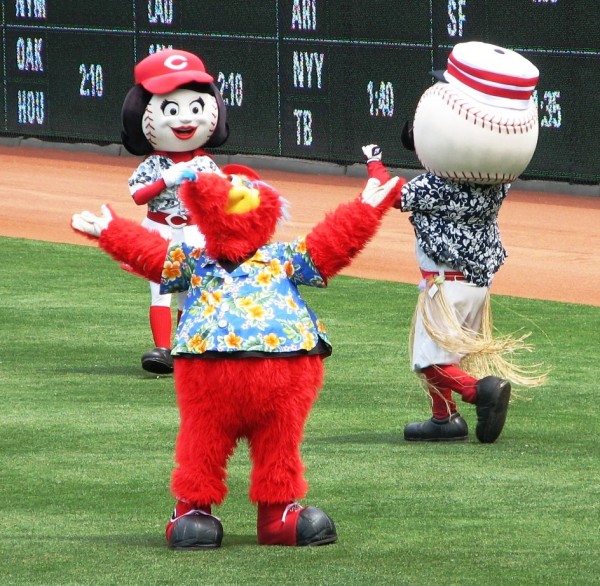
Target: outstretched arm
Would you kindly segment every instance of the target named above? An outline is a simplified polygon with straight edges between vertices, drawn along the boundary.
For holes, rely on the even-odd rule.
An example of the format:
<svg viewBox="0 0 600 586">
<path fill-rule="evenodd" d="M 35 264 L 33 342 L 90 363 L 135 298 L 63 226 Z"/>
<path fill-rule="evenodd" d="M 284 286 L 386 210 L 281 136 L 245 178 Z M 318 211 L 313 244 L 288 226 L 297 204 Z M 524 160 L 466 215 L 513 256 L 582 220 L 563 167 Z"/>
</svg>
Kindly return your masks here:
<svg viewBox="0 0 600 586">
<path fill-rule="evenodd" d="M 73 229 L 87 237 L 96 238 L 100 247 L 117 261 L 126 263 L 131 266 L 134 271 L 150 281 L 160 282 L 164 262 L 168 247 L 168 242 L 158 234 L 147 230 L 135 222 L 116 216 L 108 206 L 102 206 L 102 216 L 96 216 L 88 211 L 73 215 L 71 223 Z"/>
<path fill-rule="evenodd" d="M 369 179 L 361 195 L 355 200 L 341 205 L 335 210 L 327 214 L 324 220 L 315 226 L 306 239 L 307 248 L 321 275 L 326 281 L 350 264 L 351 260 L 361 251 L 376 233 L 387 210 L 393 205 L 405 180 L 399 177 L 395 177 L 382 185 L 378 179 L 374 178 Z"/>
</svg>

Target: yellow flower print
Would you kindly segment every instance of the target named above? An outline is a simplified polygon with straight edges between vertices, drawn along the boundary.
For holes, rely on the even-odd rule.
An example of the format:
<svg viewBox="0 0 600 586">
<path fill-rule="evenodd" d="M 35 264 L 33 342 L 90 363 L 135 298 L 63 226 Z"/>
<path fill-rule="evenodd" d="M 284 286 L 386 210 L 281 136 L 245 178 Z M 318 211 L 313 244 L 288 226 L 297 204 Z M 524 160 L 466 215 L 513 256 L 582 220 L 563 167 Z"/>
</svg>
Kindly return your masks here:
<svg viewBox="0 0 600 586">
<path fill-rule="evenodd" d="M 274 259 L 270 261 L 268 265 L 268 269 L 272 275 L 276 277 L 282 275 L 283 271 L 283 269 L 279 259 Z"/>
<path fill-rule="evenodd" d="M 196 353 L 205 353 L 207 346 L 206 340 L 202 339 L 199 334 L 196 334 L 191 338 L 187 341 L 188 349 Z"/>
<path fill-rule="evenodd" d="M 272 279 L 272 276 L 270 272 L 266 270 L 260 272 L 257 276 L 256 280 L 258 285 L 266 286 L 269 285 Z"/>
<path fill-rule="evenodd" d="M 175 262 L 182 263 L 185 259 L 185 255 L 182 249 L 180 248 L 175 248 L 170 252 L 170 256 L 173 260 Z"/>
<path fill-rule="evenodd" d="M 162 277 L 167 280 L 173 280 L 179 278 L 181 275 L 180 262 L 175 262 L 165 261 L 162 273 Z"/>
<path fill-rule="evenodd" d="M 301 345 L 302 349 L 307 350 L 311 350 L 315 345 L 315 340 L 314 336 L 310 333 L 305 333 L 303 337 L 303 340 Z"/>
<path fill-rule="evenodd" d="M 248 306 L 247 310 L 250 315 L 253 319 L 258 320 L 263 319 L 265 314 L 265 311 L 263 307 L 259 305 L 254 305 L 249 307 Z"/>
<path fill-rule="evenodd" d="M 206 305 L 201 315 L 205 318 L 209 317 L 215 314 L 216 310 L 214 306 L 210 305 Z"/>
<path fill-rule="evenodd" d="M 322 321 L 321 320 L 317 320 L 316 325 L 317 325 L 317 329 L 319 333 L 326 333 L 326 329 Z"/>
<path fill-rule="evenodd" d="M 225 343 L 229 348 L 240 349 L 242 340 L 242 338 L 236 335 L 232 332 L 230 332 L 224 339 Z"/>
<path fill-rule="evenodd" d="M 286 304 L 290 309 L 294 310 L 294 311 L 298 309 L 298 306 L 296 302 L 293 297 L 289 296 L 287 296 L 286 299 Z"/>
<path fill-rule="evenodd" d="M 205 290 L 204 289 L 201 293 L 200 298 L 200 302 L 203 304 L 209 304 L 210 302 L 210 294 Z"/>
<path fill-rule="evenodd" d="M 191 280 L 191 285 L 193 288 L 198 287 L 200 287 L 202 283 L 202 277 L 201 277 L 197 275 L 192 275 Z"/>
<path fill-rule="evenodd" d="M 296 251 L 304 255 L 307 251 L 305 238 L 302 238 L 297 241 Z"/>
<path fill-rule="evenodd" d="M 212 294 L 212 299 L 215 304 L 217 304 L 221 303 L 223 296 L 223 295 L 222 291 L 218 290 L 219 291 L 214 291 Z"/>
<path fill-rule="evenodd" d="M 239 308 L 246 309 L 252 306 L 254 303 L 251 297 L 244 297 L 237 300 L 236 299 L 236 304 Z"/>
<path fill-rule="evenodd" d="M 265 345 L 266 346 L 271 349 L 275 349 L 276 348 L 280 345 L 280 341 L 277 335 L 273 333 L 266 335 L 263 340 Z"/>
</svg>

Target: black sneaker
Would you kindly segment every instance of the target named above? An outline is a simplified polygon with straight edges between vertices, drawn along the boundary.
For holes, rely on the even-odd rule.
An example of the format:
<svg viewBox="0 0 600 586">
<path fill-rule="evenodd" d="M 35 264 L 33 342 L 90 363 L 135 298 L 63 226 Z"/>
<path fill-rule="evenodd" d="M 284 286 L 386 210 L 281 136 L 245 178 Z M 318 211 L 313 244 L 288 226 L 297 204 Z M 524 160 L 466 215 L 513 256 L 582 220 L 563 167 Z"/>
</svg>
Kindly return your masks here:
<svg viewBox="0 0 600 586">
<path fill-rule="evenodd" d="M 142 356 L 141 360 L 142 368 L 147 371 L 156 374 L 171 374 L 173 371 L 173 358 L 169 348 L 156 347 Z"/>
<path fill-rule="evenodd" d="M 459 413 L 454 413 L 447 418 L 441 419 L 432 418 L 423 422 L 412 423 L 407 425 L 404 430 L 404 439 L 407 441 L 457 441 L 466 440 L 468 436 L 468 427 L 466 421 L 461 417 Z"/>
<path fill-rule="evenodd" d="M 483 443 L 493 443 L 500 435 L 504 426 L 508 409 L 511 390 L 511 386 L 508 381 L 494 376 L 488 376 L 478 381 L 477 386 L 477 391 L 476 410 L 478 422 L 476 428 L 476 435 L 478 440 Z"/>
</svg>

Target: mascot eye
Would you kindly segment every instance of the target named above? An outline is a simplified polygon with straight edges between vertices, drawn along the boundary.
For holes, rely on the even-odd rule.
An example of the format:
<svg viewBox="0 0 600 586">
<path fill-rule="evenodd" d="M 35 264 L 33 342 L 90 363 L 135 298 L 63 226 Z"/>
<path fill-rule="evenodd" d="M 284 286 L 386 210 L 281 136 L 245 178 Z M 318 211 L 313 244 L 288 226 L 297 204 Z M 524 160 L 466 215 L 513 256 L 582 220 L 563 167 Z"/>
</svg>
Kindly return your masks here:
<svg viewBox="0 0 600 586">
<path fill-rule="evenodd" d="M 197 98 L 199 99 L 193 101 L 190 105 L 190 109 L 191 113 L 196 114 L 203 112 L 204 108 L 204 102 L 201 98 Z"/>
<path fill-rule="evenodd" d="M 165 116 L 176 116 L 179 112 L 179 107 L 178 103 L 168 100 L 164 100 L 160 107 L 162 111 Z"/>
<path fill-rule="evenodd" d="M 232 185 L 237 187 L 241 186 L 245 187 L 249 189 L 254 189 L 254 183 L 250 180 L 246 178 L 239 175 L 227 175 L 227 179 Z"/>
</svg>

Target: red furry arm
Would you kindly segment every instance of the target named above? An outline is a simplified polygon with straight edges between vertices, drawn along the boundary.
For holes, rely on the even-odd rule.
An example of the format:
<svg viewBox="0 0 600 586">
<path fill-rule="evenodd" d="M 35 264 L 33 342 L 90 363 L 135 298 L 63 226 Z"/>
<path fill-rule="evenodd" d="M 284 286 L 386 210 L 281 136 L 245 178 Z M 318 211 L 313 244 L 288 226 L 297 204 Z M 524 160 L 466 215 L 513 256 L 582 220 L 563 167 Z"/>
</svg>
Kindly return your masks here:
<svg viewBox="0 0 600 586">
<path fill-rule="evenodd" d="M 342 269 L 349 265 L 351 261 L 366 245 L 376 233 L 381 223 L 383 216 L 393 203 L 397 197 L 404 180 L 400 179 L 396 185 L 378 206 L 374 207 L 365 203 L 359 198 L 351 202 L 342 204 L 335 210 L 327 214 L 324 220 L 315 226 L 307 236 L 306 241 L 307 249 L 322 277 L 327 281 Z"/>
<path fill-rule="evenodd" d="M 99 240 L 99 246 L 107 253 L 118 261 L 126 263 L 132 267 L 136 273 L 153 282 L 160 282 L 164 263 L 168 247 L 168 241 L 155 232 L 151 232 L 131 220 L 116 217 L 110 223 L 106 229 L 102 231 Z"/>
</svg>

